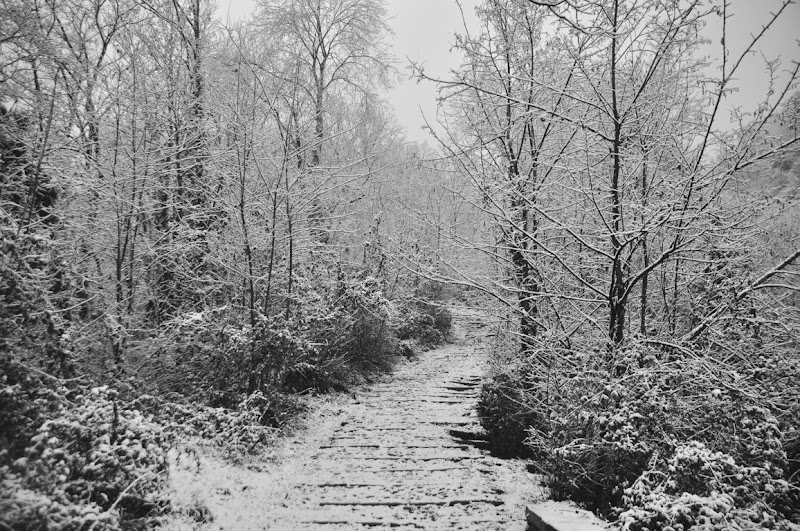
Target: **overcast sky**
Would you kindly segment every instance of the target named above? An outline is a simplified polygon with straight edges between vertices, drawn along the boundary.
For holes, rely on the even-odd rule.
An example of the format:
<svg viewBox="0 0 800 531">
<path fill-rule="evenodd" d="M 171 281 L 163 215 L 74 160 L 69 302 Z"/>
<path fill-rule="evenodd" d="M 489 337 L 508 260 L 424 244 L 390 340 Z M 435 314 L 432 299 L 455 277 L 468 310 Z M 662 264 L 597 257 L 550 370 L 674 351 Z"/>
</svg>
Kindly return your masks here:
<svg viewBox="0 0 800 531">
<path fill-rule="evenodd" d="M 434 120 L 436 107 L 436 92 L 433 86 L 408 79 L 406 68 L 409 59 L 424 62 L 428 74 L 445 76 L 449 70 L 458 67 L 461 57 L 450 51 L 456 32 L 463 32 L 462 13 L 455 0 L 387 0 L 386 4 L 394 34 L 394 52 L 399 62 L 401 81 L 387 96 L 396 110 L 397 120 L 406 129 L 408 140 L 422 140 L 429 137 L 422 129 L 422 113 Z M 753 56 L 744 64 L 736 84 L 740 91 L 729 98 L 728 105 L 751 109 L 768 85 L 760 53 L 773 60 L 781 55 L 784 71 L 794 61 L 800 60 L 800 4 L 791 5 L 761 45 L 758 56 Z M 729 33 L 734 53 L 743 49 L 750 33 L 757 32 L 781 4 L 781 0 L 730 0 L 732 17 L 729 21 Z M 218 0 L 221 20 L 225 20 L 227 13 L 233 20 L 245 16 L 252 11 L 255 0 Z M 481 0 L 460 0 L 468 24 L 475 24 L 474 8 Z M 707 30 L 714 44 L 718 46 L 720 27 L 709 26 Z"/>
</svg>

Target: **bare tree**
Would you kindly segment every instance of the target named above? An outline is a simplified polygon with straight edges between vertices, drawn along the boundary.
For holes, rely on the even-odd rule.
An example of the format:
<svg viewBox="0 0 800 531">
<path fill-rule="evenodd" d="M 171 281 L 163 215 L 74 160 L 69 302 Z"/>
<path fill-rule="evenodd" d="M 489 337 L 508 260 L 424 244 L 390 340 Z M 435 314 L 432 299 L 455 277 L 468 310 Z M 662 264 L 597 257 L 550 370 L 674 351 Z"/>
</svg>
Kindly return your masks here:
<svg viewBox="0 0 800 531">
<path fill-rule="evenodd" d="M 385 8 L 381 0 L 290 0 L 285 2 L 277 1 L 265 1 L 261 3 L 261 12 L 259 17 L 270 30 L 277 31 L 278 38 L 285 41 L 303 71 L 302 89 L 313 105 L 314 129 L 314 138 L 311 149 L 311 167 L 319 166 L 322 160 L 323 144 L 326 132 L 325 118 L 327 93 L 344 83 L 359 92 L 373 94 L 370 87 L 388 74 L 389 60 L 385 38 L 389 33 Z"/>
<path fill-rule="evenodd" d="M 698 3 L 631 3 L 617 0 L 556 3 L 545 6 L 523 1 L 486 2 L 480 12 L 484 30 L 461 40 L 468 62 L 453 80 L 439 80 L 448 103 L 443 145 L 479 191 L 480 207 L 500 231 L 496 243 L 481 244 L 481 248 L 512 269 L 514 282 L 483 283 L 491 293 L 499 286 L 517 300 L 522 338 L 535 337 L 534 318 L 566 346 L 574 336 L 588 338 L 603 329 L 611 345 L 621 345 L 632 327 L 630 312 L 637 311 L 637 333 L 694 337 L 695 318 L 686 306 L 699 278 L 712 273 L 704 264 L 721 260 L 708 255 L 709 242 L 737 235 L 740 248 L 753 243 L 752 220 L 757 219 L 759 205 L 737 194 L 735 184 L 746 168 L 793 146 L 795 138 L 770 146 L 761 138 L 781 108 L 798 73 L 796 64 L 736 134 L 717 129 L 724 98 L 744 56 L 755 46 L 784 9 L 780 9 L 734 61 L 723 41 L 720 77 L 712 83 L 712 99 L 705 97 L 704 64 L 692 55 L 698 44 L 698 26 L 712 16 L 728 16 L 724 7 L 703 10 Z M 660 296 L 660 306 L 652 295 L 653 287 Z"/>
</svg>

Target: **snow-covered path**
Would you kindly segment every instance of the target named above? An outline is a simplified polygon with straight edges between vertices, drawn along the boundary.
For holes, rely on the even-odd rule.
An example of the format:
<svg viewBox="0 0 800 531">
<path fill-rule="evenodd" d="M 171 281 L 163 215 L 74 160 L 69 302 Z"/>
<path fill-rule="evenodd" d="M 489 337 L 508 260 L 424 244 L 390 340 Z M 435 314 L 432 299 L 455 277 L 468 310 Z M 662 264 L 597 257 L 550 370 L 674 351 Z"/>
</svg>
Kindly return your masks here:
<svg viewBox="0 0 800 531">
<path fill-rule="evenodd" d="M 371 387 L 344 406 L 316 449 L 305 458 L 288 495 L 276 509 L 270 527 L 277 529 L 357 529 L 362 526 L 402 529 L 460 529 L 479 530 L 524 528 L 524 505 L 537 491 L 535 478 L 525 472 L 522 463 L 492 458 L 469 433 L 481 433 L 474 410 L 485 365 L 480 321 L 462 311 L 456 318 L 456 342 L 424 354 L 419 359 L 400 368 L 389 381 Z"/>
<path fill-rule="evenodd" d="M 426 353 L 398 368 L 386 381 L 365 388 L 353 398 L 342 400 L 310 416 L 308 427 L 278 449 L 275 461 L 226 487 L 223 472 L 219 484 L 226 492 L 244 494 L 248 501 L 230 499 L 227 507 L 223 500 L 210 511 L 219 517 L 202 529 L 348 530 L 353 529 L 456 529 L 467 530 L 524 529 L 524 506 L 541 494 L 536 477 L 526 472 L 523 462 L 491 457 L 479 437 L 481 429 L 474 410 L 485 368 L 484 336 L 486 332 L 477 316 L 461 311 L 455 317 L 455 342 Z"/>
</svg>

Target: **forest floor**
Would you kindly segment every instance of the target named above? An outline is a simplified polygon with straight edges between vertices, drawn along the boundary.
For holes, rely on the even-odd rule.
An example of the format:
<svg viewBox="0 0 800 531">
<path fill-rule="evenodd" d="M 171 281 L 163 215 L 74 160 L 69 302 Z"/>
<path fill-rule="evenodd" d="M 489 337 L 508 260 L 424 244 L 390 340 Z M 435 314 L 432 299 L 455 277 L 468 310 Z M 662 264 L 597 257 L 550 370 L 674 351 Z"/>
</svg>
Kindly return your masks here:
<svg viewBox="0 0 800 531">
<path fill-rule="evenodd" d="M 301 529 L 459 529 L 463 530 L 524 529 L 525 505 L 545 498 L 537 476 L 527 473 L 524 461 L 493 458 L 485 448 L 475 410 L 481 382 L 488 367 L 486 340 L 488 329 L 479 315 L 455 309 L 453 341 L 402 364 L 390 375 L 351 394 L 316 398 L 298 430 L 283 439 L 263 457 L 235 464 L 209 451 L 174 453 L 170 475 L 175 511 L 166 527 L 170 529 L 220 530 Z"/>
</svg>

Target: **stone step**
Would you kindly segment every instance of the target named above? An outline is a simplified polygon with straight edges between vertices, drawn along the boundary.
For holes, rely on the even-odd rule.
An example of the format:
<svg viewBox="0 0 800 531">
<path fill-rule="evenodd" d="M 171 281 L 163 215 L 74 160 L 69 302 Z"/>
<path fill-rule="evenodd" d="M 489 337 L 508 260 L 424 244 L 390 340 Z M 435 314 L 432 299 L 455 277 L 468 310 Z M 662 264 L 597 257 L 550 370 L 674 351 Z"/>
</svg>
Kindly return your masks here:
<svg viewBox="0 0 800 531">
<path fill-rule="evenodd" d="M 558 502 L 553 500 L 526 506 L 526 518 L 529 530 L 534 531 L 607 531 L 612 528 L 602 521 L 595 515 L 589 511 L 577 507 L 567 502 Z"/>
</svg>

